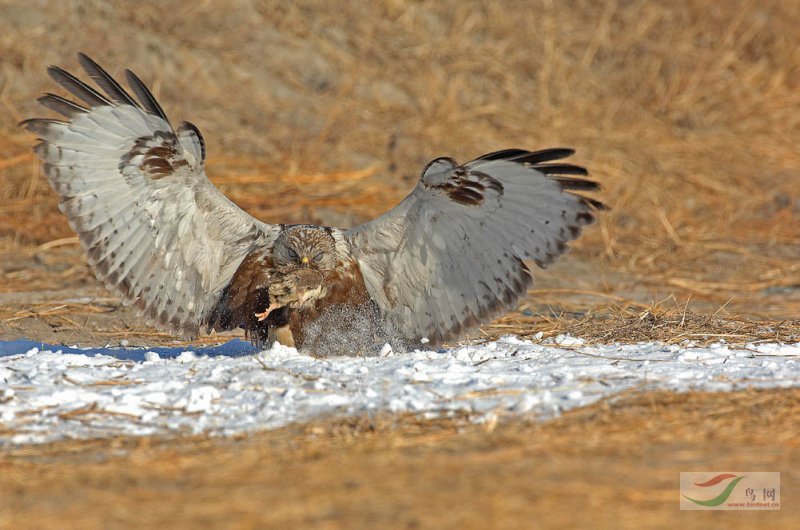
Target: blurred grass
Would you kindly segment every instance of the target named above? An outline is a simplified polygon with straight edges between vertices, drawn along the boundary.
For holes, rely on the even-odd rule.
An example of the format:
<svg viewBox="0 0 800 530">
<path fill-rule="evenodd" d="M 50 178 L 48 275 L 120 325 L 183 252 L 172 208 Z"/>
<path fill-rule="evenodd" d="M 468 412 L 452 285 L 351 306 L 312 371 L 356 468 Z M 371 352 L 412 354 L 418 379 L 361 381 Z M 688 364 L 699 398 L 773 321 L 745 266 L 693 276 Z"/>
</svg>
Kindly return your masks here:
<svg viewBox="0 0 800 530">
<path fill-rule="evenodd" d="M 682 299 L 707 299 L 721 305 L 733 297 L 788 293 L 767 315 L 797 315 L 800 260 L 800 83 L 800 4 L 791 1 L 655 2 L 640 1 L 498 2 L 385 0 L 380 2 L 233 2 L 221 13 L 216 3 L 63 2 L 41 9 L 19 1 L 0 6 L 0 252 L 28 248 L 72 235 L 29 154 L 33 139 L 15 127 L 18 120 L 42 113 L 34 98 L 53 87 L 44 70 L 51 62 L 76 70 L 75 51 L 88 51 L 114 74 L 129 66 L 152 85 L 172 120 L 189 119 L 200 127 L 208 143 L 210 175 L 223 191 L 247 210 L 266 221 L 356 223 L 389 209 L 409 191 L 426 160 L 446 154 L 464 160 L 501 147 L 575 146 L 575 162 L 587 166 L 604 187 L 602 197 L 613 209 L 573 247 L 579 256 Z"/>
</svg>

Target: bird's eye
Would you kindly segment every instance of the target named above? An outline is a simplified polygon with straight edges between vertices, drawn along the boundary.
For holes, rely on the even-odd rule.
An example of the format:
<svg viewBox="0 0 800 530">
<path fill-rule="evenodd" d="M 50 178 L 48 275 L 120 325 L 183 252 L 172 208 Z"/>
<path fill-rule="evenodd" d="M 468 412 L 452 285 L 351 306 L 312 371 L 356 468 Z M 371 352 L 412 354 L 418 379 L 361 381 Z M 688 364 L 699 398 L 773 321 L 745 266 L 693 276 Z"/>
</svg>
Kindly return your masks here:
<svg viewBox="0 0 800 530">
<path fill-rule="evenodd" d="M 291 259 L 295 260 L 299 258 L 299 256 L 295 250 L 290 248 L 289 250 L 288 248 L 289 255 Z"/>
<path fill-rule="evenodd" d="M 318 262 L 323 258 L 324 254 L 323 252 L 320 252 L 313 257 L 312 261 L 317 262 Z"/>
</svg>

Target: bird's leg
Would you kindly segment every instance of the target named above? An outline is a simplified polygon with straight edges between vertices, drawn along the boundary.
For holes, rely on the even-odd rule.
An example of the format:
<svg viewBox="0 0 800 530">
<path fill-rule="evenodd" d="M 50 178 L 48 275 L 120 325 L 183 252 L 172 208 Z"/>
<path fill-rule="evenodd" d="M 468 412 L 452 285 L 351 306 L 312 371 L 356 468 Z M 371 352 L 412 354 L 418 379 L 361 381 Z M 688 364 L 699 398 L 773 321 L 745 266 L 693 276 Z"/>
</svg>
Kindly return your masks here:
<svg viewBox="0 0 800 530">
<path fill-rule="evenodd" d="M 266 308 L 267 309 L 263 312 L 259 313 L 255 313 L 255 316 L 258 317 L 258 321 L 262 321 L 266 319 L 273 310 L 277 309 L 281 306 L 273 302 Z"/>
<path fill-rule="evenodd" d="M 296 347 L 295 341 L 290 327 L 289 325 L 287 325 L 277 328 L 273 328 L 272 335 L 273 339 L 277 341 L 284 346 L 292 347 Z"/>
</svg>

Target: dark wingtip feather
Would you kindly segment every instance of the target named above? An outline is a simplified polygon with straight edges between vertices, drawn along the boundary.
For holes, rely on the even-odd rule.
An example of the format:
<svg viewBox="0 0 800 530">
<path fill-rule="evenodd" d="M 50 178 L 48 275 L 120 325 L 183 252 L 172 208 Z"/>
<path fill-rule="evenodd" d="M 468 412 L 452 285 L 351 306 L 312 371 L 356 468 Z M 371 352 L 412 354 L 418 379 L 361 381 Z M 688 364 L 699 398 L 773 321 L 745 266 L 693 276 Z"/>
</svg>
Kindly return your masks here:
<svg viewBox="0 0 800 530">
<path fill-rule="evenodd" d="M 474 160 L 485 160 L 489 161 L 494 160 L 508 159 L 512 157 L 529 153 L 529 152 L 525 150 L 512 148 L 513 149 L 505 149 L 488 153 L 481 156 Z"/>
<path fill-rule="evenodd" d="M 578 191 L 596 191 L 601 188 L 600 184 L 594 181 L 588 180 L 556 176 L 551 178 L 559 183 L 563 190 Z"/>
<path fill-rule="evenodd" d="M 108 100 L 98 92 L 68 72 L 57 66 L 48 66 L 47 71 L 51 78 L 72 94 L 91 106 L 113 106 L 112 102 Z"/>
<path fill-rule="evenodd" d="M 532 165 L 566 158 L 574 154 L 576 150 L 569 148 L 554 148 L 531 152 L 523 149 L 511 148 L 492 152 L 481 156 L 475 159 L 475 161 L 483 161 L 506 160 L 523 164 L 528 164 Z"/>
<path fill-rule="evenodd" d="M 570 157 L 575 153 L 575 150 L 571 148 L 552 148 L 531 152 L 527 152 L 509 158 L 509 160 L 519 163 L 534 165 Z"/>
<path fill-rule="evenodd" d="M 588 170 L 582 167 L 570 164 L 538 164 L 534 166 L 535 169 L 547 175 L 571 175 L 588 176 L 589 174 Z"/>
<path fill-rule="evenodd" d="M 600 201 L 592 198 L 580 196 L 583 203 L 589 206 L 593 209 L 599 211 L 607 211 L 611 208 Z"/>
<path fill-rule="evenodd" d="M 165 113 L 153 95 L 147 87 L 138 77 L 135 73 L 126 68 L 125 72 L 127 81 L 145 109 L 149 112 L 160 117 L 169 124 L 169 121 Z"/>
<path fill-rule="evenodd" d="M 86 54 L 79 52 L 78 57 L 79 62 L 86 72 L 107 94 L 111 99 L 118 103 L 132 105 L 130 106 L 138 107 L 136 102 L 113 77 L 109 74 L 97 63 Z"/>
<path fill-rule="evenodd" d="M 20 121 L 17 125 L 17 127 L 21 127 L 31 132 L 33 132 L 30 127 L 32 126 L 32 122 L 33 122 L 39 119 L 36 118 L 31 118 Z"/>
<path fill-rule="evenodd" d="M 46 108 L 63 115 L 67 117 L 71 117 L 78 113 L 83 113 L 88 112 L 87 108 L 81 106 L 74 102 L 60 96 L 51 93 L 47 93 L 37 99 L 38 102 Z"/>
<path fill-rule="evenodd" d="M 41 135 L 42 133 L 46 132 L 47 128 L 52 124 L 65 124 L 66 122 L 60 120 L 45 118 L 32 118 L 21 121 L 18 126 L 23 128 L 32 133 Z"/>
</svg>

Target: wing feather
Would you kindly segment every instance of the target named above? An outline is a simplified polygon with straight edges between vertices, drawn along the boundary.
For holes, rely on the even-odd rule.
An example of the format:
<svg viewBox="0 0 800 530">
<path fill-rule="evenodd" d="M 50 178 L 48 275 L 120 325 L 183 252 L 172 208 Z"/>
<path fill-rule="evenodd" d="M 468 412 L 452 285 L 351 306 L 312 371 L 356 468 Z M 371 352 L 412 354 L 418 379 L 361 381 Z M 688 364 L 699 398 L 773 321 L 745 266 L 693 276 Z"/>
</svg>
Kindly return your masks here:
<svg viewBox="0 0 800 530">
<path fill-rule="evenodd" d="M 455 338 L 502 312 L 512 308 L 532 283 L 530 271 L 523 260 L 530 260 L 545 268 L 567 250 L 567 243 L 579 236 L 582 227 L 594 221 L 596 210 L 604 208 L 601 202 L 569 192 L 597 190 L 597 183 L 577 177 L 589 175 L 585 169 L 568 164 L 552 162 L 574 154 L 572 149 L 558 148 L 533 152 L 511 149 L 490 153 L 461 166 L 447 158 L 436 159 L 427 165 L 415 190 L 393 209 L 376 219 L 347 231 L 345 235 L 360 266 L 369 292 L 383 312 L 390 329 L 412 343 L 426 337 L 435 344 Z"/>
<path fill-rule="evenodd" d="M 90 106 L 112 105 L 110 101 L 97 91 L 68 72 L 56 66 L 50 66 L 47 70 L 51 78 L 74 96 L 80 99 Z"/>
<path fill-rule="evenodd" d="M 83 67 L 105 95 L 59 67 L 48 68 L 53 79 L 87 106 L 50 93 L 39 99 L 44 106 L 65 116 L 67 121 L 39 118 L 27 120 L 21 124 L 42 140 L 34 150 L 51 185 L 60 197 L 60 209 L 67 215 L 71 228 L 77 232 L 96 276 L 127 305 L 136 305 L 152 323 L 163 329 L 193 335 L 210 323 L 209 317 L 237 267 L 250 252 L 270 246 L 280 228 L 255 220 L 222 195 L 207 179 L 203 165 L 206 150 L 198 128 L 188 123 L 173 131 L 164 112 L 144 83 L 130 71 L 125 74 L 140 104 L 98 64 L 85 55 L 78 56 Z"/>
<path fill-rule="evenodd" d="M 119 104 L 126 104 L 131 106 L 140 108 L 136 102 L 119 83 L 92 59 L 83 53 L 78 53 L 78 58 L 81 65 L 87 73 L 111 98 L 115 102 Z"/>
<path fill-rule="evenodd" d="M 165 122 L 170 123 L 165 113 L 162 108 L 148 88 L 133 71 L 126 69 L 125 74 L 129 84 L 147 112 L 160 118 Z"/>
<path fill-rule="evenodd" d="M 53 111 L 61 114 L 67 117 L 72 117 L 74 114 L 88 112 L 88 109 L 69 100 L 60 96 L 51 93 L 47 93 L 36 100 L 43 106 Z"/>
</svg>

